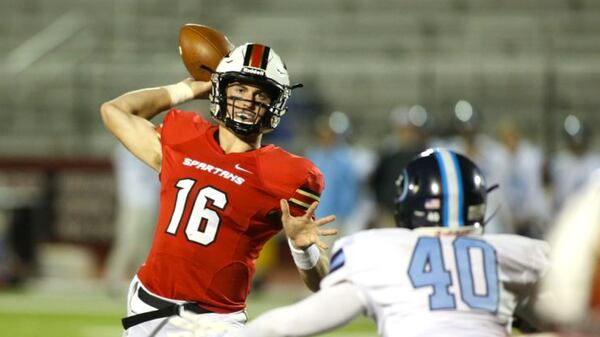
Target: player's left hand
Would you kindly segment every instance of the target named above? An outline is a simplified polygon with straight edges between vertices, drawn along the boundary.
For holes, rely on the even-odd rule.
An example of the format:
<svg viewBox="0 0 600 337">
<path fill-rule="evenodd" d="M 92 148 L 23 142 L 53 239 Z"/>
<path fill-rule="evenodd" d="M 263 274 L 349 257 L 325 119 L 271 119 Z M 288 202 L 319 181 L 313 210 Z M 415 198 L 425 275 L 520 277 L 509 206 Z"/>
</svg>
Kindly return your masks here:
<svg viewBox="0 0 600 337">
<path fill-rule="evenodd" d="M 329 215 L 319 219 L 314 219 L 314 214 L 319 202 L 312 203 L 303 216 L 295 217 L 290 214 L 289 205 L 286 199 L 280 200 L 281 213 L 282 211 L 281 219 L 285 233 L 292 243 L 294 247 L 304 250 L 314 243 L 323 250 L 328 249 L 327 244 L 320 240 L 320 236 L 330 236 L 338 234 L 336 229 L 324 229 L 319 227 L 332 222 L 336 219 L 335 215 Z"/>
</svg>

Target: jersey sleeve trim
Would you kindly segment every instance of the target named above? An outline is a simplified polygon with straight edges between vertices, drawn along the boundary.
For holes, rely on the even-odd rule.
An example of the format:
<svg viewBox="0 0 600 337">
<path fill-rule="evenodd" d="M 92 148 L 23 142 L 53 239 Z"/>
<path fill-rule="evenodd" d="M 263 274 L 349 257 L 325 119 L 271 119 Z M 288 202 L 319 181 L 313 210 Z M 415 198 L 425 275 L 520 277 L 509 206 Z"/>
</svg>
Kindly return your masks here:
<svg viewBox="0 0 600 337">
<path fill-rule="evenodd" d="M 304 209 L 308 209 L 313 202 L 320 202 L 320 194 L 309 189 L 305 187 L 301 187 L 297 189 L 289 200 L 292 203 L 297 206 Z"/>
<path fill-rule="evenodd" d="M 304 196 L 315 199 L 317 201 L 321 200 L 320 199 L 320 194 L 312 191 L 310 189 L 306 188 L 299 188 L 296 192 Z"/>
<path fill-rule="evenodd" d="M 344 251 L 345 250 L 341 249 L 332 255 L 332 256 L 330 260 L 330 268 L 329 273 L 332 273 L 344 266 L 346 258 L 345 257 Z"/>
</svg>

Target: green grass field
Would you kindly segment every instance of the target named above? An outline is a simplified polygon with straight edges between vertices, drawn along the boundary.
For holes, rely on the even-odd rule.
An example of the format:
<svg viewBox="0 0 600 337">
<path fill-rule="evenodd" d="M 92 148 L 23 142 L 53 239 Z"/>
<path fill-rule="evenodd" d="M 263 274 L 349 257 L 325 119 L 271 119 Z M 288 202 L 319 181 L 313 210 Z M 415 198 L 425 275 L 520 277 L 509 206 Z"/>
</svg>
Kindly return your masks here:
<svg viewBox="0 0 600 337">
<path fill-rule="evenodd" d="M 0 336 L 5 337 L 106 337 L 121 336 L 120 319 L 125 311 L 125 297 L 119 298 L 112 298 L 106 295 L 102 288 L 93 284 L 81 285 L 60 284 L 55 282 L 54 286 L 36 287 L 28 290 L 0 292 Z M 301 291 L 296 295 L 290 296 L 290 291 L 274 291 L 255 296 L 251 296 L 248 303 L 248 312 L 251 319 L 267 309 L 292 303 L 306 294 Z M 377 336 L 374 324 L 365 318 L 360 318 L 342 329 L 323 335 L 329 337 L 339 337 L 343 336 L 362 337 Z"/>
</svg>

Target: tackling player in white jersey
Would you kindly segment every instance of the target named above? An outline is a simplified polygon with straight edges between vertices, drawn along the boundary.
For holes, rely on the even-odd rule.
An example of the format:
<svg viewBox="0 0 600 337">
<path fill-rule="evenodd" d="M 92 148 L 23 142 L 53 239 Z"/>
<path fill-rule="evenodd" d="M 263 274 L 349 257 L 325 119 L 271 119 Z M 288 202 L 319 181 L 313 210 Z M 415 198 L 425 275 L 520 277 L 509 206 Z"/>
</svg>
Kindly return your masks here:
<svg viewBox="0 0 600 337">
<path fill-rule="evenodd" d="M 551 268 L 542 282 L 540 289 L 548 293 L 552 293 L 553 297 L 547 297 L 537 303 L 537 308 L 540 314 L 554 325 L 561 332 L 560 336 L 600 336 L 600 179 L 600 169 L 597 169 L 591 176 L 579 192 L 570 196 L 566 201 L 558 216 L 549 236 L 548 241 L 552 248 L 551 257 Z"/>
<path fill-rule="evenodd" d="M 423 152 L 406 166 L 397 181 L 396 222 L 399 228 L 370 230 L 340 239 L 335 243 L 331 260 L 330 274 L 321 282 L 321 290 L 299 303 L 267 312 L 248 324 L 246 328 L 225 335 L 249 337 L 307 336 L 324 332 L 345 324 L 360 314 L 365 314 L 376 321 L 380 335 L 385 337 L 396 336 L 410 337 L 425 336 L 506 336 L 511 334 L 511 326 L 515 312 L 525 319 L 530 318 L 535 299 L 533 290 L 548 267 L 548 248 L 545 242 L 515 235 L 483 235 L 486 196 L 489 190 L 480 171 L 473 162 L 463 156 L 445 149 L 436 149 Z M 193 336 L 209 336 L 205 322 L 186 315 L 187 321 L 179 321 L 196 332 Z"/>
</svg>

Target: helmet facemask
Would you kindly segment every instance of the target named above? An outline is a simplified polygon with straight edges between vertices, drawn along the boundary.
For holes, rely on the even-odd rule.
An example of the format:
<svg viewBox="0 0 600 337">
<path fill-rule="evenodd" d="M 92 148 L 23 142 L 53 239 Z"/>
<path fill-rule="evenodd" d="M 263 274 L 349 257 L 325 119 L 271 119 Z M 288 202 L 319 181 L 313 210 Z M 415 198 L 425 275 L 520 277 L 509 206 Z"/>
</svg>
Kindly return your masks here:
<svg viewBox="0 0 600 337">
<path fill-rule="evenodd" d="M 212 86 L 210 98 L 210 109 L 213 117 L 237 134 L 244 136 L 248 136 L 271 131 L 278 126 L 281 118 L 287 110 L 287 102 L 291 94 L 291 89 L 285 66 L 277 55 L 267 47 L 262 46 L 264 57 L 262 64 L 263 69 L 247 66 L 249 55 L 259 48 L 254 44 L 245 44 L 233 50 L 219 65 L 216 72 L 211 76 Z M 245 105 L 243 98 L 233 96 L 227 97 L 227 89 L 230 85 L 237 83 L 258 87 L 265 91 L 271 98 L 271 103 L 267 104 L 251 101 L 254 110 L 240 111 L 240 107 Z M 256 109 L 261 106 L 265 109 L 261 117 Z"/>
<path fill-rule="evenodd" d="M 267 80 L 253 78 L 247 75 L 238 73 L 214 73 L 212 76 L 212 88 L 210 97 L 211 105 L 211 113 L 213 117 L 225 124 L 225 126 L 237 133 L 244 136 L 269 131 L 278 126 L 281 117 L 287 112 L 286 103 L 290 96 L 290 90 Z M 264 108 L 265 112 L 260 116 L 256 110 L 246 110 L 243 114 L 239 114 L 241 108 L 240 101 L 248 101 L 240 97 L 233 96 L 227 97 L 227 88 L 234 83 L 246 84 L 259 87 L 266 92 L 271 99 L 271 103 L 267 104 L 254 101 L 249 101 L 254 105 Z"/>
</svg>

